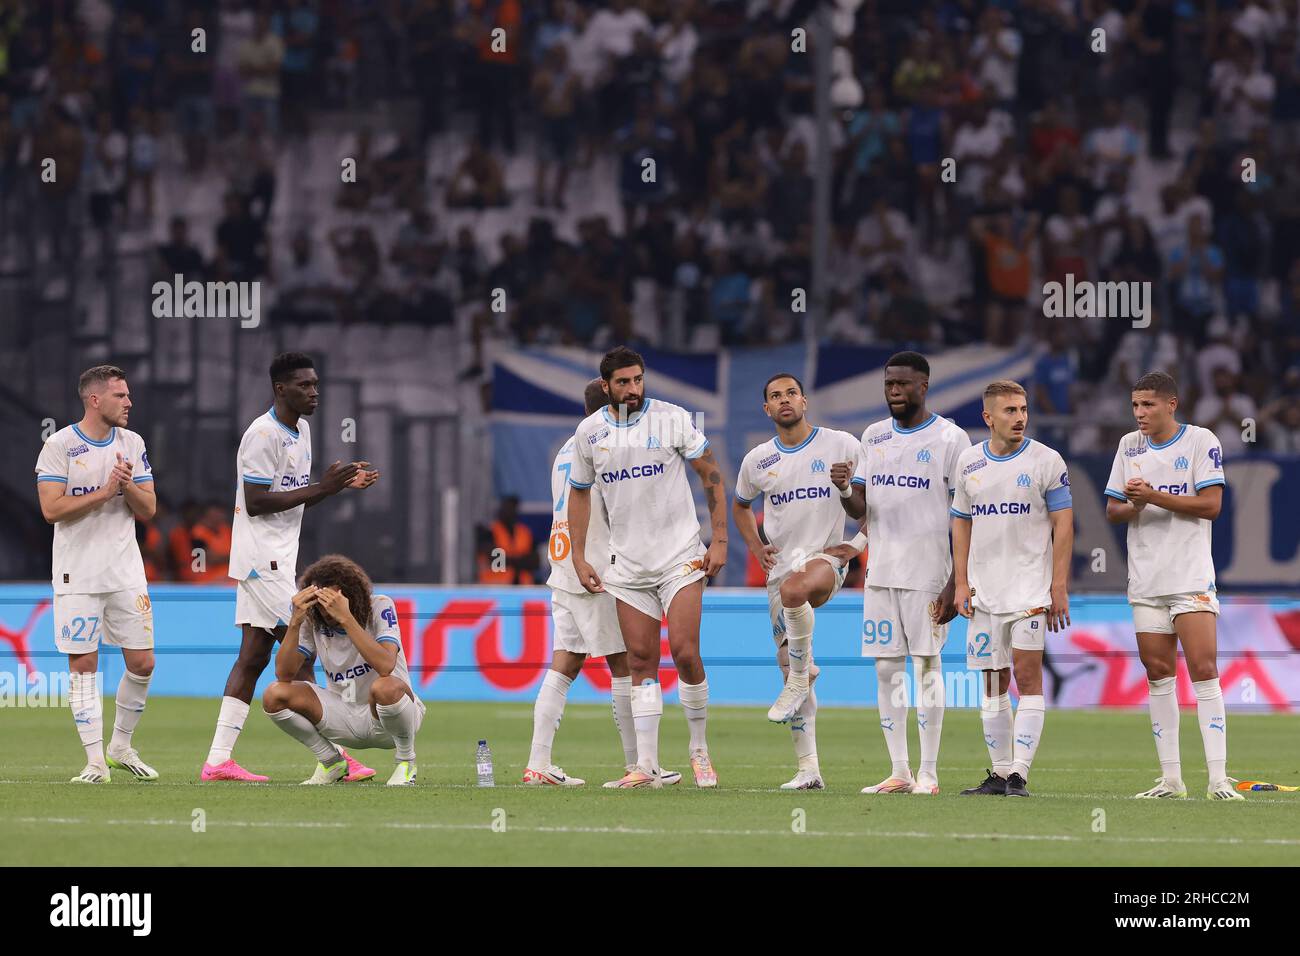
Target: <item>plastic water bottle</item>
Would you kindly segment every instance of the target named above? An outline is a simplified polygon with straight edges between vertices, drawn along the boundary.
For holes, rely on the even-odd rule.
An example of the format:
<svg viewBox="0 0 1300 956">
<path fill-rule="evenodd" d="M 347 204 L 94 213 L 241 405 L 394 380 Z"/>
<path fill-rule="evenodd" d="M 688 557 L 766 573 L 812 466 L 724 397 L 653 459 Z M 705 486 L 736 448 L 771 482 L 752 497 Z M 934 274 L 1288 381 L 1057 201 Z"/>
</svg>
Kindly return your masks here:
<svg viewBox="0 0 1300 956">
<path fill-rule="evenodd" d="M 494 772 L 491 752 L 485 739 L 479 739 L 476 753 L 478 787 L 494 787 Z"/>
</svg>

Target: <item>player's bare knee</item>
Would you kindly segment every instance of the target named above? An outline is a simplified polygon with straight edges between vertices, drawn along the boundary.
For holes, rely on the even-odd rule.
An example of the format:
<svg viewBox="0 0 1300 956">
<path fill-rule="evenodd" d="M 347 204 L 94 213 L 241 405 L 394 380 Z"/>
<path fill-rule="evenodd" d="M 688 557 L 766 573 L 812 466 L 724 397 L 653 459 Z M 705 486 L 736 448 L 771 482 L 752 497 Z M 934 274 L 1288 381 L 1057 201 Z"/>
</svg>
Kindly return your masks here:
<svg viewBox="0 0 1300 956">
<path fill-rule="evenodd" d="M 793 575 L 781 583 L 780 592 L 784 607 L 797 607 L 809 601 L 811 588 L 803 579 L 803 575 Z"/>
<path fill-rule="evenodd" d="M 1144 652 L 1139 648 L 1139 657 L 1146 671 L 1146 675 L 1149 681 L 1161 680 L 1175 676 L 1175 659 L 1168 658 L 1164 655 L 1151 652 Z"/>
<path fill-rule="evenodd" d="M 405 694 L 405 688 L 402 682 L 395 678 L 389 676 L 376 679 L 372 685 L 370 691 L 371 702 L 380 705 L 389 705 L 397 703 Z"/>
<path fill-rule="evenodd" d="M 628 660 L 628 656 L 626 652 L 607 655 L 606 662 L 610 670 L 612 676 L 616 678 L 624 678 L 630 676 Z"/>
<path fill-rule="evenodd" d="M 1189 659 L 1187 663 L 1189 676 L 1192 681 L 1197 683 L 1217 679 L 1218 673 L 1216 661 L 1212 658 L 1207 660 L 1195 660 Z"/>
<path fill-rule="evenodd" d="M 276 681 L 268 685 L 263 695 L 263 709 L 268 713 L 278 712 L 289 706 L 292 689 L 292 683 Z"/>
<path fill-rule="evenodd" d="M 155 659 L 153 653 L 152 652 L 126 663 L 126 668 L 133 674 L 137 676 L 146 678 L 151 676 L 155 667 Z"/>
<path fill-rule="evenodd" d="M 1041 685 L 1042 673 L 1042 665 L 1040 660 L 1023 660 L 1015 662 L 1014 669 L 1016 683 L 1022 694 L 1027 692 L 1026 687 L 1037 687 Z"/>
</svg>

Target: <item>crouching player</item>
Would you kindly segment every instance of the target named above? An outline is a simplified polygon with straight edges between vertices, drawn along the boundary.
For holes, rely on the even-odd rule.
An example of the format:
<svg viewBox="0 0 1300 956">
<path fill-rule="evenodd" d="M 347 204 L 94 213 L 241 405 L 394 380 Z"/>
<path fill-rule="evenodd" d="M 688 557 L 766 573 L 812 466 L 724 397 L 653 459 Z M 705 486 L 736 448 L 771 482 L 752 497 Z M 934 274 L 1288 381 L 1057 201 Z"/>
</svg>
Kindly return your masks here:
<svg viewBox="0 0 1300 956">
<path fill-rule="evenodd" d="M 426 708 L 413 692 L 401 643 L 397 614 L 391 597 L 373 594 L 370 578 L 358 564 L 340 555 L 326 555 L 310 566 L 300 579 L 302 589 L 293 597 L 291 618 L 275 659 L 276 679 L 263 694 L 264 709 L 276 724 L 311 750 L 319 760 L 315 773 L 304 784 L 333 784 L 347 777 L 349 767 L 340 747 L 395 749 L 396 768 L 387 782 L 390 787 L 416 783 L 415 739 Z M 304 659 L 319 658 L 327 679 L 327 688 L 295 679 Z"/>
</svg>

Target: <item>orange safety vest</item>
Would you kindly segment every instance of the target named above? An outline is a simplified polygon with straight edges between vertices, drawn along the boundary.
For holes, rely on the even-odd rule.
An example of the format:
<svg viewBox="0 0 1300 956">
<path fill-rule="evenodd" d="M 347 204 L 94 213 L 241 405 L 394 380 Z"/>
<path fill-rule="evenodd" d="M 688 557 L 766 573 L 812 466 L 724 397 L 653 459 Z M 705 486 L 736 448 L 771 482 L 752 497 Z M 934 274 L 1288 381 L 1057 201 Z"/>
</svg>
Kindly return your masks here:
<svg viewBox="0 0 1300 956">
<path fill-rule="evenodd" d="M 507 559 L 507 566 L 498 572 L 492 569 L 492 555 L 478 555 L 479 583 L 500 585 L 533 584 L 534 580 L 532 573 L 512 566 L 514 562 L 529 555 L 534 546 L 533 535 L 526 525 L 521 523 L 516 525 L 512 531 L 504 526 L 499 520 L 494 520 L 491 526 L 494 548 L 503 551 Z"/>
</svg>

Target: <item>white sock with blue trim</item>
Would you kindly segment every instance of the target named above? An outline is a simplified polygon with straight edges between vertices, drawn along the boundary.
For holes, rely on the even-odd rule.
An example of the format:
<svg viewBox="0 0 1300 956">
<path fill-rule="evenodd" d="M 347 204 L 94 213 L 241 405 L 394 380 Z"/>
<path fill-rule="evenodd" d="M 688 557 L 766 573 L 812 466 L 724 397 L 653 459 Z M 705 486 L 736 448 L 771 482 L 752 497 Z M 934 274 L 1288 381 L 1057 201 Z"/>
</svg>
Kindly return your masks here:
<svg viewBox="0 0 1300 956">
<path fill-rule="evenodd" d="M 124 671 L 116 692 L 115 703 L 116 703 L 114 729 L 108 748 L 108 754 L 116 758 L 132 747 L 132 735 L 144 712 L 149 687 L 152 675 L 136 675 L 128 669 Z"/>
<path fill-rule="evenodd" d="M 68 699 L 75 725 L 84 748 L 88 764 L 103 771 L 107 770 L 103 749 L 102 730 L 102 698 L 98 682 L 99 674 L 74 672 L 70 676 Z"/>
<path fill-rule="evenodd" d="M 903 780 L 912 780 L 907 738 L 908 694 L 905 658 L 879 658 L 875 661 L 878 686 L 878 709 L 881 728 L 884 735 L 891 761 L 891 776 Z"/>
<path fill-rule="evenodd" d="M 419 708 L 405 693 L 395 704 L 376 704 L 377 717 L 382 727 L 394 740 L 396 761 L 415 761 L 414 742 Z"/>
<path fill-rule="evenodd" d="M 307 746 L 317 758 L 321 764 L 328 767 L 344 759 L 336 747 L 322 736 L 316 726 L 306 717 L 286 707 L 283 711 L 269 712 L 268 716 L 284 731 Z"/>
<path fill-rule="evenodd" d="M 632 688 L 631 707 L 637 742 L 638 767 L 645 773 L 658 773 L 660 768 L 658 758 L 659 726 L 663 710 L 662 688 L 658 681 L 646 679 L 643 683 Z"/>
<path fill-rule="evenodd" d="M 534 707 L 534 727 L 527 767 L 536 770 L 546 770 L 552 763 L 552 747 L 565 707 L 568 690 L 572 683 L 571 679 L 553 669 L 547 671 L 537 696 Z"/>
<path fill-rule="evenodd" d="M 1193 682 L 1192 686 L 1197 700 L 1198 718 L 1206 756 L 1207 769 L 1211 786 L 1226 780 L 1226 711 L 1218 677 L 1205 681 Z"/>
</svg>

